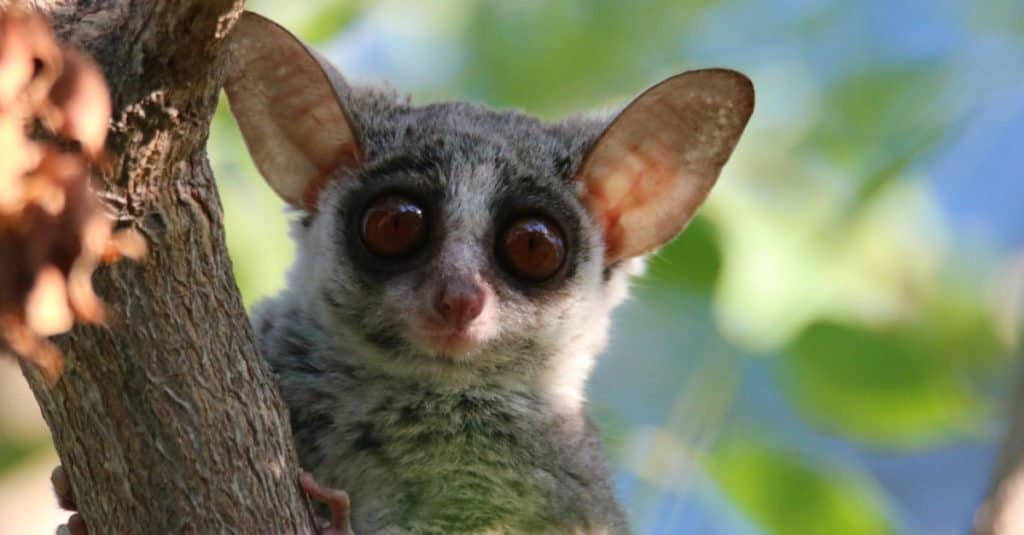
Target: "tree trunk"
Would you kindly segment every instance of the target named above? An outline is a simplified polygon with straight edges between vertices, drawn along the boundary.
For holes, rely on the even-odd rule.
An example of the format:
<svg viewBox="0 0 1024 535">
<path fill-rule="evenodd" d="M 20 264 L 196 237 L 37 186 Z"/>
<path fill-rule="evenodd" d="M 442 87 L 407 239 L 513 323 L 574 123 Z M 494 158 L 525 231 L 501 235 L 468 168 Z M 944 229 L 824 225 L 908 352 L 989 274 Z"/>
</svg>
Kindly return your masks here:
<svg viewBox="0 0 1024 535">
<path fill-rule="evenodd" d="M 98 270 L 93 283 L 111 309 L 106 327 L 79 327 L 55 340 L 67 359 L 64 375 L 51 390 L 32 369 L 24 368 L 72 484 L 78 506 L 92 533 L 312 533 L 313 520 L 297 485 L 298 469 L 285 410 L 268 370 L 259 355 L 233 276 L 225 245 L 221 208 L 204 148 L 223 77 L 217 58 L 220 43 L 242 10 L 241 0 L 49 0 L 30 2 L 50 14 L 59 37 L 88 51 L 102 67 L 111 89 L 113 117 L 106 162 L 94 187 L 121 225 L 135 227 L 147 240 L 150 252 L 141 262 L 123 262 Z"/>
</svg>

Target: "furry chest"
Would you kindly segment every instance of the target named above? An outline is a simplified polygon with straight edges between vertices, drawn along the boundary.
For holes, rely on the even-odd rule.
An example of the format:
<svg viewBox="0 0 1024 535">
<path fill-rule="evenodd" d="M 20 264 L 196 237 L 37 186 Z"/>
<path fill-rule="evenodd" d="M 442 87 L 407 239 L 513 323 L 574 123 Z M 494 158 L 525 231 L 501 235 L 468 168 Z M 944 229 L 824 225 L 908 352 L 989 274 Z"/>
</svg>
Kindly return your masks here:
<svg viewBox="0 0 1024 535">
<path fill-rule="evenodd" d="M 328 478 L 331 484 L 347 490 L 352 498 L 356 523 L 375 530 L 382 526 L 399 526 L 416 533 L 485 533 L 489 532 L 542 533 L 584 513 L 574 510 L 587 501 L 585 485 L 569 471 L 561 454 L 553 446 L 560 432 L 539 416 L 506 399 L 445 397 L 379 406 L 358 418 L 335 426 L 335 437 L 328 441 L 338 448 L 324 455 L 337 458 L 321 464 L 338 467 Z"/>
</svg>

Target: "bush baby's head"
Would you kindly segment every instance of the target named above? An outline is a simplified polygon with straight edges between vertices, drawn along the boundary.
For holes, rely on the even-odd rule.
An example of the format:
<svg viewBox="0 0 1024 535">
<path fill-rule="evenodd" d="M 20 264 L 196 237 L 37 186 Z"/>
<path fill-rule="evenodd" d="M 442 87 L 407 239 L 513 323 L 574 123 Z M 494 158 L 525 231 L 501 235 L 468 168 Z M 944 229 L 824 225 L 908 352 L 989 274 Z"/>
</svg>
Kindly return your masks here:
<svg viewBox="0 0 1024 535">
<path fill-rule="evenodd" d="M 611 309 L 625 296 L 626 279 L 642 258 L 678 235 L 704 201 L 735 146 L 753 109 L 753 86 L 741 73 L 718 69 L 692 71 L 673 76 L 647 89 L 613 117 L 579 117 L 548 124 L 515 111 L 495 111 L 475 104 L 452 102 L 413 106 L 392 91 L 349 85 L 328 63 L 275 23 L 246 13 L 229 40 L 228 99 L 253 158 L 267 183 L 302 215 L 294 225 L 298 251 L 288 291 L 325 325 L 339 346 L 378 369 L 458 381 L 547 381 L 553 390 L 578 397 L 595 355 L 604 346 Z"/>
</svg>

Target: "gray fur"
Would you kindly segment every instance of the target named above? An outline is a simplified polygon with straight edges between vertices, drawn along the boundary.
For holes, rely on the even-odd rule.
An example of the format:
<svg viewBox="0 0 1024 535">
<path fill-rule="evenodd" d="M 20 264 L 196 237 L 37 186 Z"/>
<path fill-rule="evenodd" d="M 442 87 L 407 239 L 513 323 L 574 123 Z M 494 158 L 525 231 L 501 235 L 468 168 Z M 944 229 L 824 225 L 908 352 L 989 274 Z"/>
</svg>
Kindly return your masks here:
<svg viewBox="0 0 1024 535">
<path fill-rule="evenodd" d="M 602 236 L 582 205 L 572 175 L 607 122 L 580 118 L 549 125 L 516 112 L 498 112 L 459 102 L 414 107 L 389 91 L 354 87 L 344 101 L 366 157 L 360 169 L 340 169 L 321 193 L 316 213 L 306 214 L 292 228 L 299 250 L 284 293 L 257 306 L 252 319 L 263 353 L 276 373 L 288 408 L 301 462 L 324 485 L 346 490 L 351 495 L 355 533 L 628 533 L 624 515 L 615 500 L 597 432 L 585 415 L 584 384 L 597 353 L 604 347 L 611 309 L 625 297 L 626 276 L 636 263 L 604 268 Z M 381 273 L 360 265 L 353 255 L 351 218 L 365 192 L 391 182 L 427 192 L 438 199 L 441 232 L 428 260 L 407 272 Z M 495 291 L 494 334 L 466 359 L 427 354 L 405 335 L 409 311 L 431 297 L 423 291 L 453 269 L 479 273 Z M 566 226 L 573 252 L 566 276 L 549 287 L 524 290 L 504 276 L 492 257 L 496 219 L 509 203 L 542 207 Z"/>
<path fill-rule="evenodd" d="M 642 256 L 667 242 L 685 226 L 713 186 L 754 108 L 754 85 L 742 74 L 720 68 L 677 74 L 646 90 L 616 117 L 578 117 L 550 125 L 522 114 L 458 102 L 414 106 L 391 90 L 350 86 L 330 65 L 277 24 L 245 12 L 229 37 L 225 90 L 252 156 L 265 179 L 287 202 L 303 211 L 292 227 L 298 250 L 285 291 L 255 308 L 252 319 L 264 355 L 276 373 L 289 410 L 300 461 L 322 485 L 350 492 L 355 533 L 456 533 L 628 534 L 624 515 L 615 500 L 599 437 L 586 415 L 585 383 L 597 355 L 605 346 L 612 309 L 626 297 L 628 277 L 642 269 Z M 404 256 L 385 256 L 361 234 L 367 207 L 384 194 L 417 205 L 424 226 L 408 228 L 409 212 L 390 231 L 376 208 L 374 236 L 387 241 L 389 231 L 415 240 Z M 517 277 L 501 259 L 527 248 L 542 275 L 527 269 Z M 505 255 L 499 247 L 505 229 L 520 229 Z M 538 240 L 545 235 L 562 235 L 563 248 Z"/>
</svg>

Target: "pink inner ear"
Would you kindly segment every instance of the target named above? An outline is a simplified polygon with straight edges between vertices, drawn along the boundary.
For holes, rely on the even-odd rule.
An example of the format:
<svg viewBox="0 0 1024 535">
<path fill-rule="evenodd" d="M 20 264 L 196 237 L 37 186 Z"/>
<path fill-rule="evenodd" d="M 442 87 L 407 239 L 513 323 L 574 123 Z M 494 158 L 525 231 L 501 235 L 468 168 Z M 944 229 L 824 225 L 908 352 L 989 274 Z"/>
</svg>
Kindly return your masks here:
<svg viewBox="0 0 1024 535">
<path fill-rule="evenodd" d="M 593 169 L 587 179 L 587 201 L 592 213 L 599 213 L 604 225 L 605 255 L 612 258 L 620 256 L 627 245 L 627 229 L 624 225 L 624 217 L 631 219 L 630 215 L 645 207 L 658 208 L 657 198 L 669 194 L 677 180 L 680 166 L 679 157 L 666 147 L 665 142 L 656 135 L 615 151 L 619 165 L 615 168 Z M 665 213 L 649 213 L 644 215 L 648 224 L 672 224 L 672 217 Z M 605 176 L 597 176 L 603 171 Z"/>
<path fill-rule="evenodd" d="M 345 89 L 342 79 L 286 30 L 266 19 L 246 12 L 236 25 L 229 39 L 228 77 L 225 85 L 232 111 L 237 120 L 250 153 L 261 173 L 275 192 L 289 203 L 314 212 L 321 191 L 327 180 L 344 167 L 354 168 L 361 160 L 361 149 L 338 94 Z"/>
<path fill-rule="evenodd" d="M 646 252 L 674 236 L 689 219 L 706 197 L 718 175 L 702 176 L 693 171 L 688 172 L 680 153 L 672 151 L 661 136 L 654 136 L 642 142 L 616 150 L 609 148 L 612 157 L 618 160 L 618 167 L 594 169 L 585 177 L 586 188 L 585 197 L 588 209 L 601 221 L 605 232 L 606 258 L 617 259 Z"/>
<path fill-rule="evenodd" d="M 588 155 L 577 177 L 584 182 L 583 202 L 603 228 L 606 248 L 606 259 L 609 263 L 649 252 L 672 238 L 682 229 L 705 199 L 737 141 L 752 111 L 754 91 L 746 78 L 731 71 L 710 70 L 685 73 L 669 79 L 645 92 L 621 113 L 606 130 Z"/>
<path fill-rule="evenodd" d="M 301 196 L 302 208 L 311 213 L 315 212 L 321 191 L 336 170 L 343 168 L 356 168 L 362 160 L 359 148 L 354 142 L 340 147 L 338 155 L 330 160 L 332 163 L 329 168 L 320 167 L 315 177 L 307 181 Z"/>
</svg>

